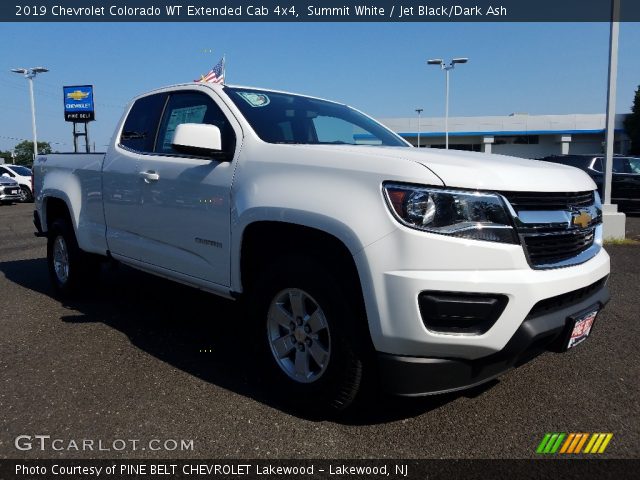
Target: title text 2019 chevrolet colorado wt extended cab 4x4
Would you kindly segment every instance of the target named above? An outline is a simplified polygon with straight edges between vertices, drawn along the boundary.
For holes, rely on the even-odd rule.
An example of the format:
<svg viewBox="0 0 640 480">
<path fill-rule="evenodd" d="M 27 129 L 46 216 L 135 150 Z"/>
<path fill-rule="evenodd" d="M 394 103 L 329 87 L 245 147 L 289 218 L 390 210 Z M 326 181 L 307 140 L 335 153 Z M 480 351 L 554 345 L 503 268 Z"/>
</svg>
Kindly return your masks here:
<svg viewBox="0 0 640 480">
<path fill-rule="evenodd" d="M 58 293 L 69 294 L 89 272 L 96 257 L 110 257 L 127 265 L 246 303 L 249 314 L 236 320 L 257 333 L 256 362 L 267 363 L 280 392 L 313 407 L 341 409 L 351 404 L 366 378 L 376 378 L 391 392 L 408 396 L 454 391 L 484 382 L 546 350 L 563 351 L 587 337 L 596 315 L 608 300 L 609 257 L 602 247 L 601 205 L 594 182 L 583 172 L 571 167 L 489 154 L 417 149 L 366 115 L 343 104 L 276 91 L 196 83 L 155 90 L 133 100 L 117 128 L 106 154 L 40 155 L 35 162 L 36 228 L 48 237 L 48 262 L 51 278 Z"/>
</svg>

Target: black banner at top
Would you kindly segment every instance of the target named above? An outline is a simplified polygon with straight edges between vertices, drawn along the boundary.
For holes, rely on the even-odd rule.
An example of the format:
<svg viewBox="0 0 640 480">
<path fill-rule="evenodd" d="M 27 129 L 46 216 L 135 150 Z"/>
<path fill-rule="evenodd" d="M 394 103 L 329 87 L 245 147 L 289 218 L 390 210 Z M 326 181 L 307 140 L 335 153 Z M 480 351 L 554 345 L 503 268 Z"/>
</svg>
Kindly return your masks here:
<svg viewBox="0 0 640 480">
<path fill-rule="evenodd" d="M 0 21 L 5 22 L 243 22 L 495 22 L 609 22 L 612 18 L 612 2 L 619 1 L 619 22 L 640 22 L 640 0 L 437 0 L 414 1 L 408 0 L 234 0 L 49 0 L 16 0 L 0 4 Z"/>
</svg>

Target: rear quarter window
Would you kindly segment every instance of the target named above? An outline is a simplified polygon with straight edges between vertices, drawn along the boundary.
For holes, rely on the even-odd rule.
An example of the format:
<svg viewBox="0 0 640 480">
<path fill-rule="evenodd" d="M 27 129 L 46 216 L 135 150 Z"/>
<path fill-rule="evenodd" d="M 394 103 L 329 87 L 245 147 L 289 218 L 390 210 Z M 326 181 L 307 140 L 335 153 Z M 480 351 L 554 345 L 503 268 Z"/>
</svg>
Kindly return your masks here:
<svg viewBox="0 0 640 480">
<path fill-rule="evenodd" d="M 155 139 L 159 121 L 168 94 L 162 93 L 143 97 L 135 101 L 125 121 L 120 137 L 120 145 L 134 151 L 143 152 L 153 152 Z"/>
</svg>

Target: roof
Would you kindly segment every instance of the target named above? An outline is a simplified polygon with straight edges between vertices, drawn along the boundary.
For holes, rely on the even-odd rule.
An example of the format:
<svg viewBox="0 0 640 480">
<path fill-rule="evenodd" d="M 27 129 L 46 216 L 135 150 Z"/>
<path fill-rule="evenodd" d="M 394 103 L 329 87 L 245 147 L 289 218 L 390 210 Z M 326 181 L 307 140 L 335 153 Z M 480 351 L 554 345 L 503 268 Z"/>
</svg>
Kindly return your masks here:
<svg viewBox="0 0 640 480">
<path fill-rule="evenodd" d="M 259 87 L 236 85 L 218 84 L 207 82 L 186 82 L 184 83 L 176 84 L 157 88 L 140 94 L 132 99 L 133 100 L 155 93 L 172 89 L 178 87 L 188 87 L 209 88 L 220 91 L 226 87 L 274 93 L 297 96 L 332 103 L 339 105 L 346 105 L 343 103 L 319 97 L 303 94 Z"/>
</svg>

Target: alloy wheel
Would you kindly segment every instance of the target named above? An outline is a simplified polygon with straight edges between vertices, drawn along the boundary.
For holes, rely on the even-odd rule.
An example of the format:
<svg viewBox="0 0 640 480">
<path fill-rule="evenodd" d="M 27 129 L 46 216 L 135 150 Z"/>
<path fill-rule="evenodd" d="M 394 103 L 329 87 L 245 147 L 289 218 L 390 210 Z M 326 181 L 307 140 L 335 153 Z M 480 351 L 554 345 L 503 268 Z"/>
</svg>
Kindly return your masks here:
<svg viewBox="0 0 640 480">
<path fill-rule="evenodd" d="M 281 370 L 294 381 L 302 383 L 311 383 L 322 377 L 326 370 L 330 360 L 331 352 L 331 338 L 328 324 L 324 313 L 318 302 L 311 295 L 300 289 L 288 288 L 277 293 L 269 306 L 267 321 L 267 335 L 272 354 Z"/>
</svg>

